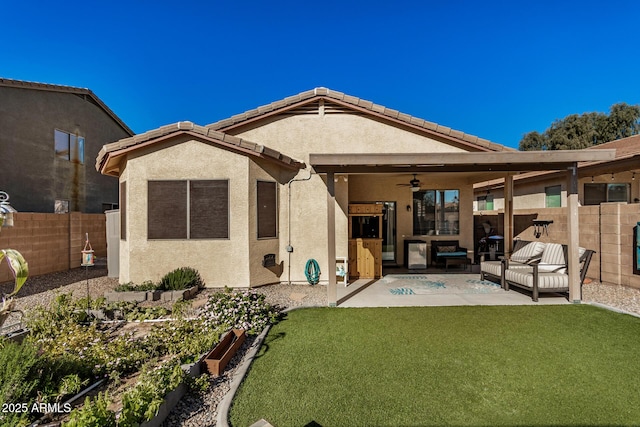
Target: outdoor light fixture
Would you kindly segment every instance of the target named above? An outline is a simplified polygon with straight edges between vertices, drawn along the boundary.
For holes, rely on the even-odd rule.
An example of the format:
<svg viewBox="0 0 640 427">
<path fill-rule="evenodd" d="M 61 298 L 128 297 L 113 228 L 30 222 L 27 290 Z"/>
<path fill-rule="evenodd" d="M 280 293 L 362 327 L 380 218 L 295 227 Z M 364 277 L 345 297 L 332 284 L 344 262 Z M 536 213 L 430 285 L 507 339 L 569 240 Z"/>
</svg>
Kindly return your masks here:
<svg viewBox="0 0 640 427">
<path fill-rule="evenodd" d="M 615 180 L 614 173 L 612 173 L 611 176 L 611 180 L 614 181 Z"/>
<path fill-rule="evenodd" d="M 553 223 L 553 220 L 533 220 L 534 228 L 534 235 L 537 239 L 538 238 L 543 234 L 543 231 L 548 237 L 548 226 Z"/>
<path fill-rule="evenodd" d="M 592 176 L 591 179 L 591 183 L 594 183 L 594 176 Z"/>
<path fill-rule="evenodd" d="M 14 225 L 13 220 L 13 213 L 18 212 L 8 203 L 9 195 L 5 192 L 0 190 L 0 226 L 10 227 Z"/>
<path fill-rule="evenodd" d="M 632 175 L 632 180 L 635 180 L 635 172 L 633 172 Z"/>
</svg>

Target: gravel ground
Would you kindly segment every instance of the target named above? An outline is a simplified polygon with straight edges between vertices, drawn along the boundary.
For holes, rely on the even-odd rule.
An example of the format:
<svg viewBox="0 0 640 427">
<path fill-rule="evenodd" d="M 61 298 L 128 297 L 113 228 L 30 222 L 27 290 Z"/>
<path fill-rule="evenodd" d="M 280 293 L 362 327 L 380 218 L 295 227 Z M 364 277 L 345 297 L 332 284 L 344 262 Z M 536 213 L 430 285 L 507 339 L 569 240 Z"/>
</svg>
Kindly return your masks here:
<svg viewBox="0 0 640 427">
<path fill-rule="evenodd" d="M 87 271 L 81 267 L 70 271 L 29 278 L 27 283 L 16 300 L 18 310 L 28 311 L 38 305 L 49 303 L 57 293 L 70 292 L 79 297 L 87 296 L 87 273 L 89 278 L 89 291 L 92 298 L 100 296 L 118 286 L 118 279 L 107 277 L 106 266 L 96 265 Z M 217 406 L 229 389 L 230 383 L 242 358 L 253 342 L 253 338 L 248 338 L 229 365 L 223 376 L 211 379 L 209 391 L 203 394 L 187 394 L 162 426 L 168 427 L 181 426 L 189 427 L 214 426 L 217 413 Z M 285 308 L 326 305 L 326 286 L 319 286 L 278 284 L 265 286 L 254 289 L 260 293 L 265 294 L 267 303 Z M 604 285 L 594 281 L 583 286 L 583 301 L 598 303 L 640 316 L 640 290 L 621 286 Z M 205 289 L 193 305 L 203 303 L 207 296 L 216 290 Z M 7 293 L 12 290 L 12 283 L 2 283 L 0 287 L 0 291 Z M 10 318 L 6 324 L 12 323 Z"/>
</svg>

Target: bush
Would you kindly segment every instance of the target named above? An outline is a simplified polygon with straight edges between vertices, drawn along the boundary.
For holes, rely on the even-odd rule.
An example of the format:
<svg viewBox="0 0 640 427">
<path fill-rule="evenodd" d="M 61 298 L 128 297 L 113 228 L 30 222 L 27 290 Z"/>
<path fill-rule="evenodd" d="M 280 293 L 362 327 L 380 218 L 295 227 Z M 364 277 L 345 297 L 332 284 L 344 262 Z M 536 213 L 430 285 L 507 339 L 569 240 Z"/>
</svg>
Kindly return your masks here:
<svg viewBox="0 0 640 427">
<path fill-rule="evenodd" d="M 30 408 L 33 401 L 33 396 L 37 393 L 39 382 L 36 374 L 38 365 L 37 347 L 28 343 L 18 344 L 6 341 L 0 349 L 0 405 L 20 403 L 28 403 Z M 29 412 L 3 411 L 0 415 L 0 426 L 28 425 Z"/>
<path fill-rule="evenodd" d="M 151 281 L 144 281 L 142 284 L 136 285 L 132 282 L 125 283 L 117 286 L 114 290 L 116 292 L 145 291 L 149 291 L 156 290 L 160 289 L 159 285 Z"/>
<path fill-rule="evenodd" d="M 204 285 L 198 271 L 190 267 L 183 267 L 174 270 L 166 274 L 160 281 L 159 288 L 163 290 L 183 290 L 197 285 L 201 289 Z"/>
<path fill-rule="evenodd" d="M 100 393 L 93 401 L 87 396 L 83 406 L 72 411 L 68 421 L 62 424 L 65 427 L 116 427 L 116 416 L 114 412 L 108 409 L 109 399 L 106 393 Z"/>
<path fill-rule="evenodd" d="M 171 359 L 159 365 L 151 363 L 144 366 L 139 377 L 136 385 L 125 392 L 122 397 L 122 402 L 123 406 L 119 425 L 124 427 L 133 426 L 139 426 L 142 422 L 147 421 L 154 417 L 158 412 L 160 405 L 163 403 L 165 395 L 182 383 L 186 375 L 182 369 L 178 359 Z"/>
<path fill-rule="evenodd" d="M 259 333 L 270 323 L 274 323 L 278 320 L 280 309 L 265 302 L 265 295 L 249 291 L 233 291 L 227 288 L 222 292 L 216 293 L 209 298 L 207 303 L 204 308 L 203 316 L 205 319 L 205 323 L 211 327 L 218 327 L 223 326 L 229 328 L 236 328 L 243 329 L 250 335 L 254 335 Z"/>
</svg>

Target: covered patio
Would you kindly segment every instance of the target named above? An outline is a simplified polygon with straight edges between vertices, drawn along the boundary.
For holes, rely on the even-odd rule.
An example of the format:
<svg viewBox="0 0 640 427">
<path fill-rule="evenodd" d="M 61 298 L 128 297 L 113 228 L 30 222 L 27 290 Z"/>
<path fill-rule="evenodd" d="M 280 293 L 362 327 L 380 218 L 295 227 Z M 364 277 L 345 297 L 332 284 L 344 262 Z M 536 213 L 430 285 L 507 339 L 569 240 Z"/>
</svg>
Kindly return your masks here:
<svg viewBox="0 0 640 427">
<path fill-rule="evenodd" d="M 379 279 L 360 279 L 346 287 L 338 285 L 338 307 L 400 307 L 423 306 L 456 306 L 479 305 L 506 305 L 569 304 L 565 296 L 560 294 L 546 294 L 537 302 L 533 302 L 530 294 L 516 290 L 506 291 L 496 284 L 479 280 L 479 274 L 462 272 L 443 274 L 435 271 L 424 274 L 414 274 L 410 272 L 399 274 L 388 274 Z"/>
<path fill-rule="evenodd" d="M 345 176 L 368 174 L 373 175 L 405 174 L 409 177 L 414 173 L 431 174 L 451 174 L 471 186 L 476 183 L 498 178 L 504 178 L 505 185 L 504 234 L 504 252 L 507 257 L 512 251 L 514 233 L 513 226 L 513 177 L 520 173 L 532 171 L 565 171 L 567 179 L 568 221 L 568 249 L 569 301 L 575 303 L 580 302 L 578 220 L 578 188 L 577 163 L 585 161 L 605 161 L 615 158 L 615 150 L 575 150 L 569 151 L 519 152 L 458 152 L 402 154 L 309 154 L 309 161 L 315 172 L 326 176 L 327 242 L 327 259 L 336 260 L 336 198 L 335 179 L 337 174 Z M 352 295 L 359 292 L 366 296 L 359 283 L 355 283 L 340 290 L 335 275 L 329 274 L 327 290 L 328 306 L 335 306 L 345 302 Z M 372 299 L 388 299 L 392 295 L 379 296 L 371 295 Z M 377 289 L 373 287 L 369 293 L 374 293 Z"/>
</svg>

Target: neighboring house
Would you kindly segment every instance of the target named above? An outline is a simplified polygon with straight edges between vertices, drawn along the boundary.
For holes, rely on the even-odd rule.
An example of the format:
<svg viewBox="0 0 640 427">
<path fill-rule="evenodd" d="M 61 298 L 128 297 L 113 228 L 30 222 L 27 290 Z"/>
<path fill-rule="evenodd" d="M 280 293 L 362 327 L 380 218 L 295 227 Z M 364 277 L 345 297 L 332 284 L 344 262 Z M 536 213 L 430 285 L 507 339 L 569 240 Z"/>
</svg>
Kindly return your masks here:
<svg viewBox="0 0 640 427">
<path fill-rule="evenodd" d="M 101 173 L 119 177 L 121 217 L 120 282 L 155 280 L 171 269 L 187 265 L 198 269 L 208 287 L 246 287 L 278 282 L 306 282 L 306 261 L 316 259 L 322 271 L 320 281 L 328 284 L 328 304 L 336 304 L 336 258 L 347 258 L 352 268 L 360 254 L 376 267 L 366 275 L 379 276 L 382 265 L 403 265 L 407 240 L 458 240 L 461 246 L 473 248 L 473 184 L 505 176 L 506 171 L 564 169 L 577 161 L 611 159 L 613 152 L 554 153 L 552 160 L 544 153 L 521 152 L 357 98 L 324 88 L 316 88 L 206 126 L 183 121 L 103 146 L 95 165 Z"/>
<path fill-rule="evenodd" d="M 133 132 L 89 89 L 29 82 L 0 78 L 0 190 L 8 192 L 12 206 L 20 212 L 42 212 L 47 213 L 77 211 L 85 213 L 100 213 L 118 206 L 118 180 L 97 173 L 92 165 L 96 154 L 105 143 L 132 136 Z"/>
<path fill-rule="evenodd" d="M 616 149 L 615 159 L 608 161 L 578 163 L 578 192 L 580 204 L 584 206 L 595 205 L 605 202 L 617 202 L 636 203 L 640 202 L 640 134 L 587 148 L 589 150 Z M 514 176 L 514 209 L 567 207 L 567 195 L 566 172 L 529 172 Z M 504 179 L 499 179 L 476 183 L 474 187 L 474 211 L 490 211 L 504 209 Z"/>
</svg>

